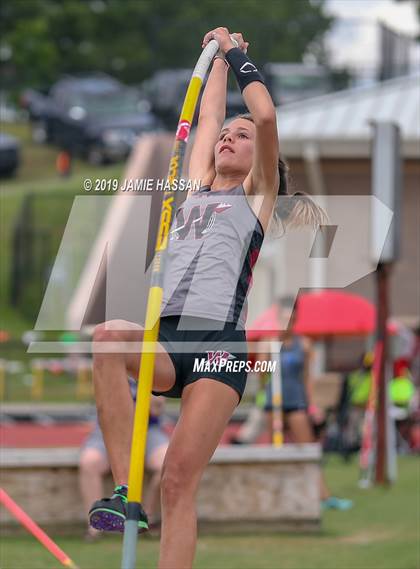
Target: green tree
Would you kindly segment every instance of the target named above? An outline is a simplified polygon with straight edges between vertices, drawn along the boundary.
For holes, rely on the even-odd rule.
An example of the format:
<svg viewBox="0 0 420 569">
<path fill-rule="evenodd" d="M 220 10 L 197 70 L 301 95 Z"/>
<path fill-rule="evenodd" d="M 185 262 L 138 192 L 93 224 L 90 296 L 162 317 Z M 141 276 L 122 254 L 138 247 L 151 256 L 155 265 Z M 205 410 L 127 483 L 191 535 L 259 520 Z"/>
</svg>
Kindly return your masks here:
<svg viewBox="0 0 420 569">
<path fill-rule="evenodd" d="M 420 0 L 393 0 L 397 3 L 406 3 L 410 2 L 410 3 L 414 4 L 415 7 L 417 12 L 417 19 L 420 24 Z M 420 41 L 420 33 L 418 33 L 416 38 L 419 43 Z"/>
<path fill-rule="evenodd" d="M 192 67 L 201 48 L 201 39 L 209 29 L 223 25 L 234 31 L 241 31 L 251 44 L 250 51 L 254 60 L 259 63 L 270 61 L 301 61 L 304 54 L 311 51 L 318 59 L 324 58 L 323 37 L 333 20 L 323 13 L 324 0 L 200 0 L 127 0 L 4 0 L 0 5 L 0 66 L 7 85 L 16 87 L 26 85 L 38 86 L 49 83 L 62 73 L 98 70 L 108 72 L 130 83 L 137 83 L 160 67 Z"/>
</svg>

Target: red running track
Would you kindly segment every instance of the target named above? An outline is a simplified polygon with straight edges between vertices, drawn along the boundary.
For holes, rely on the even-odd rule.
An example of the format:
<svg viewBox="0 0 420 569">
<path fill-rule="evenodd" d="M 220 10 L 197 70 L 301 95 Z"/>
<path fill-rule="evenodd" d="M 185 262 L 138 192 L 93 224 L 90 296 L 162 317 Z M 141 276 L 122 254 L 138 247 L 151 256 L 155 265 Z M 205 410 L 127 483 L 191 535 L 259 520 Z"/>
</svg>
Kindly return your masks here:
<svg viewBox="0 0 420 569">
<path fill-rule="evenodd" d="M 42 425 L 31 422 L 24 422 L 17 424 L 0 424 L 0 443 L 2 447 L 13 448 L 40 448 L 63 447 L 80 447 L 92 428 L 94 423 L 81 422 L 77 423 L 66 423 Z M 221 440 L 221 444 L 228 444 L 239 428 L 239 424 L 230 424 L 226 429 Z M 268 437 L 265 433 L 259 438 L 258 443 L 268 443 Z M 174 427 L 169 425 L 167 429 L 169 435 Z"/>
</svg>

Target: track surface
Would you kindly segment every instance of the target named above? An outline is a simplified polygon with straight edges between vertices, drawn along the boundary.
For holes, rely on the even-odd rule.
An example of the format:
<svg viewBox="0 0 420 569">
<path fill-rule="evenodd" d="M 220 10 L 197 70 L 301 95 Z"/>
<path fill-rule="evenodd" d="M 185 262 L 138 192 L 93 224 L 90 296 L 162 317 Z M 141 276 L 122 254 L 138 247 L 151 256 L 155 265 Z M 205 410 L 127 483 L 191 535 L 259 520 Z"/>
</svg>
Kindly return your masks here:
<svg viewBox="0 0 420 569">
<path fill-rule="evenodd" d="M 29 422 L 24 422 L 17 424 L 0 424 L 0 442 L 2 447 L 13 448 L 40 448 L 63 447 L 80 447 L 94 425 L 88 422 L 51 424 L 45 425 Z M 221 444 L 228 444 L 239 428 L 239 424 L 231 424 L 226 429 L 221 440 Z M 268 438 L 265 432 L 257 441 L 259 443 L 268 443 Z M 169 425 L 166 429 L 169 435 L 172 432 L 173 426 Z"/>
</svg>

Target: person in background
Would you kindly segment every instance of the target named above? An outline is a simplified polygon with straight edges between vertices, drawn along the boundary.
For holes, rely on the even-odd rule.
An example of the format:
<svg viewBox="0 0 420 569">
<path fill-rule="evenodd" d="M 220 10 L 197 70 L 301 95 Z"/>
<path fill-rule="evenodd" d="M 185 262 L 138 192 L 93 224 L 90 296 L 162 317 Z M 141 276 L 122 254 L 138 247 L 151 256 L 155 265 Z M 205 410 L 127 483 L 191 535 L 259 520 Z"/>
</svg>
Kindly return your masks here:
<svg viewBox="0 0 420 569">
<path fill-rule="evenodd" d="M 401 359 L 394 362 L 394 376 L 390 383 L 390 399 L 393 405 L 404 409 L 409 410 L 410 406 L 412 403 L 415 393 L 415 387 L 411 377 L 407 361 Z"/>
<path fill-rule="evenodd" d="M 410 361 L 410 367 L 413 380 L 414 384 L 418 390 L 420 387 L 420 325 L 417 325 L 414 330 L 414 341 L 411 354 Z"/>
<path fill-rule="evenodd" d="M 346 382 L 346 388 L 349 406 L 345 423 L 345 436 L 347 447 L 353 451 L 360 450 L 362 435 L 363 423 L 372 383 L 372 370 L 374 358 L 373 352 L 369 351 L 362 355 L 359 367 L 348 374 Z"/>
<path fill-rule="evenodd" d="M 298 444 L 316 442 L 314 430 L 314 424 L 322 423 L 324 419 L 323 412 L 315 406 L 312 378 L 313 349 L 309 339 L 296 335 L 293 331 L 293 326 L 297 311 L 293 309 L 293 301 L 286 299 L 281 301 L 280 310 L 281 327 L 284 331 L 282 335 L 282 346 L 280 354 L 282 386 L 282 407 L 285 426 L 293 442 Z M 332 509 L 345 511 L 350 509 L 353 505 L 352 501 L 334 496 L 328 487 L 323 474 L 320 476 L 320 491 L 322 507 L 325 510 Z M 272 440 L 272 401 L 271 380 L 267 382 L 265 408 L 270 432 Z M 267 359 L 272 359 L 268 354 Z"/>
<path fill-rule="evenodd" d="M 252 444 L 256 442 L 259 437 L 266 429 L 266 424 L 264 408 L 266 396 L 265 397 L 266 382 L 268 381 L 269 373 L 265 372 L 255 372 L 252 378 L 256 385 L 256 391 L 254 397 L 254 401 L 247 414 L 245 419 L 240 425 L 235 434 L 231 438 L 229 443 L 238 445 L 245 444 Z"/>
<path fill-rule="evenodd" d="M 151 530 L 160 528 L 160 479 L 164 459 L 169 442 L 169 437 L 163 429 L 161 422 L 164 406 L 164 398 L 152 396 L 146 450 L 145 467 L 152 474 L 145 497 L 144 506 L 150 520 L 149 526 Z M 101 430 L 97 418 L 94 427 L 82 446 L 79 458 L 79 485 L 86 512 L 90 511 L 91 499 L 100 499 L 104 494 L 104 477 L 111 470 Z M 94 541 L 103 533 L 88 525 L 85 537 L 86 541 Z M 134 401 L 136 399 L 137 383 L 129 377 L 130 390 Z"/>
<path fill-rule="evenodd" d="M 415 385 L 412 380 L 407 360 L 400 358 L 394 362 L 394 376 L 390 382 L 389 389 L 391 408 L 390 412 L 394 420 L 398 436 L 397 443 L 399 452 L 410 452 L 411 436 L 411 432 L 416 420 L 416 411 L 417 403 L 415 399 L 416 393 Z"/>
<path fill-rule="evenodd" d="M 420 325 L 417 325 L 415 329 L 413 330 L 415 335 L 414 342 L 410 359 L 410 369 L 414 385 L 417 391 L 414 400 L 414 411 L 412 414 L 412 419 L 413 423 L 411 427 L 410 438 L 411 439 L 410 443 L 411 449 L 415 452 L 420 452 Z"/>
</svg>

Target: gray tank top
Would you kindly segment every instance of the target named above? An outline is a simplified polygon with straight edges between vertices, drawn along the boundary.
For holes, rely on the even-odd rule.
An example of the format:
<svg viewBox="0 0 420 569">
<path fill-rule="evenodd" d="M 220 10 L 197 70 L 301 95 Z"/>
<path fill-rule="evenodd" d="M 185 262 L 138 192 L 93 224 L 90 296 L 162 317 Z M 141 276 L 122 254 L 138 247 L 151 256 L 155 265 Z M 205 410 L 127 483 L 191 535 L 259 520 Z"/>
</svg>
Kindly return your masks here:
<svg viewBox="0 0 420 569">
<path fill-rule="evenodd" d="M 242 185 L 229 190 L 213 191 L 207 186 L 201 188 L 182 203 L 178 208 L 171 228 L 167 262 L 163 283 L 163 299 L 161 316 L 180 315 L 193 316 L 226 322 L 235 322 L 240 328 L 245 328 L 247 309 L 246 297 L 252 281 L 252 270 L 256 262 L 264 237 L 264 233 L 260 222 L 249 204 Z"/>
</svg>

